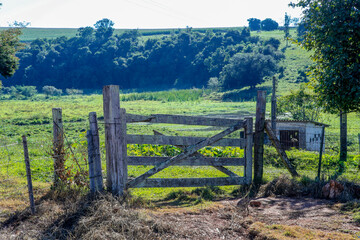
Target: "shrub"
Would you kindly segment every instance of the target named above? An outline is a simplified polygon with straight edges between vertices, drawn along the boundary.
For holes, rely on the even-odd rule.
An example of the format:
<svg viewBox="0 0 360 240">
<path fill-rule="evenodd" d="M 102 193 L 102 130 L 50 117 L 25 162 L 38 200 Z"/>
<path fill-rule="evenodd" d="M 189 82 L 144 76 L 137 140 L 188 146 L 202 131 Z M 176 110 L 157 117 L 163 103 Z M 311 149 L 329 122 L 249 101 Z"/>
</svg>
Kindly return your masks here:
<svg viewBox="0 0 360 240">
<path fill-rule="evenodd" d="M 68 89 L 68 88 L 64 91 L 69 95 L 79 95 L 83 94 L 83 90 L 77 89 Z"/>
<path fill-rule="evenodd" d="M 0 93 L 6 94 L 10 95 L 10 99 L 27 99 L 37 94 L 37 91 L 35 86 L 25 86 L 15 85 L 17 86 L 6 87 L 2 88 Z"/>
<path fill-rule="evenodd" d="M 48 96 L 58 96 L 62 95 L 62 90 L 60 89 L 58 89 L 53 86 L 44 86 L 42 89 L 43 93 L 47 95 Z"/>
</svg>

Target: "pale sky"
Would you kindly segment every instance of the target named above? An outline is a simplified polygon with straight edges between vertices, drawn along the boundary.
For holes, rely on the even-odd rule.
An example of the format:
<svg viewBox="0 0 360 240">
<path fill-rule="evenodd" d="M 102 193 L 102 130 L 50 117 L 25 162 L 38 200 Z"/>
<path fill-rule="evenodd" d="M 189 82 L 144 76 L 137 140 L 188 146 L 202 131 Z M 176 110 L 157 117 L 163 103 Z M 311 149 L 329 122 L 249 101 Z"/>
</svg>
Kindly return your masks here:
<svg viewBox="0 0 360 240">
<path fill-rule="evenodd" d="M 252 17 L 261 19 L 272 18 L 282 26 L 285 13 L 286 12 L 293 17 L 300 17 L 300 9 L 293 9 L 287 6 L 291 0 L 175 0 L 103 0 L 99 1 L 89 0 L 0 0 L 3 4 L 0 10 L 0 26 L 5 27 L 15 21 L 23 21 L 31 23 L 30 27 L 65 28 L 76 28 L 89 26 L 93 26 L 95 22 L 104 18 L 109 18 L 115 23 L 114 28 L 129 28 L 133 29 L 140 28 L 183 28 L 187 26 L 196 28 L 201 27 L 223 27 L 248 26 L 247 19 Z"/>
</svg>

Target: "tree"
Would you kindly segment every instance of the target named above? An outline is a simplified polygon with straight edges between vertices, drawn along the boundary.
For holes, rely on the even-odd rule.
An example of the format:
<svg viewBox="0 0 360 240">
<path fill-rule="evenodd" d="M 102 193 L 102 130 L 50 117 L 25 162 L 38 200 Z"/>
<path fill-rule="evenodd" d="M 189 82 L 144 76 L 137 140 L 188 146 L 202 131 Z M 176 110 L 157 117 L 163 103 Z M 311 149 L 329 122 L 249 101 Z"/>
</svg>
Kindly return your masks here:
<svg viewBox="0 0 360 240">
<path fill-rule="evenodd" d="M 19 41 L 19 36 L 21 33 L 21 29 L 17 28 L 11 28 L 0 32 L 0 73 L 3 77 L 7 78 L 12 76 L 15 72 L 18 67 L 18 64 L 19 60 L 15 55 L 18 50 L 22 47 L 22 45 Z"/>
<path fill-rule="evenodd" d="M 290 113 L 293 120 L 297 120 L 312 121 L 318 121 L 319 117 L 320 117 L 321 107 L 319 106 L 315 95 L 308 92 L 303 84 L 302 86 L 301 84 L 300 89 L 291 92 L 290 94 L 280 97 L 278 101 L 277 114 L 283 114 Z"/>
<path fill-rule="evenodd" d="M 270 18 L 266 18 L 265 20 L 261 21 L 261 29 L 265 31 L 270 31 L 278 29 L 278 23 Z"/>
<path fill-rule="evenodd" d="M 301 0 L 297 3 L 291 5 L 303 8 L 303 13 L 302 22 L 306 30 L 303 41 L 300 43 L 305 49 L 313 51 L 312 58 L 316 64 L 311 69 L 313 79 L 312 83 L 315 92 L 318 96 L 321 104 L 326 112 L 340 114 L 340 163 L 345 162 L 347 154 L 346 139 L 346 114 L 355 111 L 360 111 L 360 23 L 360 2 L 357 0 Z"/>
<path fill-rule="evenodd" d="M 251 31 L 257 31 L 261 29 L 261 20 L 256 18 L 250 18 L 246 20 L 249 22 L 249 27 Z"/>
<path fill-rule="evenodd" d="M 230 59 L 229 64 L 225 65 L 220 75 L 222 85 L 225 90 L 234 89 L 239 89 L 246 86 L 254 87 L 258 84 L 263 82 L 263 78 L 272 74 L 277 69 L 277 65 L 275 59 L 270 55 L 265 55 L 258 53 L 237 53 Z"/>
<path fill-rule="evenodd" d="M 15 22 L 9 23 L 9 27 L 14 27 L 25 28 L 31 25 L 31 24 L 30 22 L 22 21 L 13 21 Z"/>
<path fill-rule="evenodd" d="M 113 29 L 114 21 L 113 23 L 110 19 L 104 18 L 104 19 L 97 21 L 94 25 L 96 31 L 95 35 L 97 39 L 107 39 L 112 36 L 112 35 L 114 31 L 114 27 Z"/>
<path fill-rule="evenodd" d="M 290 37 L 290 31 L 289 33 L 290 27 L 291 17 L 286 13 L 285 12 L 284 28 L 284 34 L 285 32 L 284 38 L 286 41 L 286 47 L 288 47 L 288 41 Z"/>
</svg>

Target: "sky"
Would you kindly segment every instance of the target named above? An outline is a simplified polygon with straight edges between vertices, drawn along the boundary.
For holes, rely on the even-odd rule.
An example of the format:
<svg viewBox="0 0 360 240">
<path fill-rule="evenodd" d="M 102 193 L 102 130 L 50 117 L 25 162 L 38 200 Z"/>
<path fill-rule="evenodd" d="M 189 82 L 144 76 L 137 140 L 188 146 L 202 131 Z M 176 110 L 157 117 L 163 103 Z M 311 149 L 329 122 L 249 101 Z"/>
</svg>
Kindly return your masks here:
<svg viewBox="0 0 360 240">
<path fill-rule="evenodd" d="M 23 21 L 31 23 L 30 27 L 60 28 L 77 28 L 81 27 L 92 26 L 99 20 L 107 17 L 115 23 L 114 28 L 144 29 L 165 28 L 184 28 L 188 26 L 193 28 L 206 27 L 227 27 L 248 26 L 247 18 L 257 18 L 262 20 L 266 18 L 271 18 L 283 25 L 285 11 L 292 17 L 300 17 L 300 9 L 294 9 L 287 6 L 291 0 L 174 0 L 103 0 L 99 1 L 89 0 L 0 0 L 3 4 L 0 10 L 0 27 L 6 27 L 15 21 Z"/>
</svg>

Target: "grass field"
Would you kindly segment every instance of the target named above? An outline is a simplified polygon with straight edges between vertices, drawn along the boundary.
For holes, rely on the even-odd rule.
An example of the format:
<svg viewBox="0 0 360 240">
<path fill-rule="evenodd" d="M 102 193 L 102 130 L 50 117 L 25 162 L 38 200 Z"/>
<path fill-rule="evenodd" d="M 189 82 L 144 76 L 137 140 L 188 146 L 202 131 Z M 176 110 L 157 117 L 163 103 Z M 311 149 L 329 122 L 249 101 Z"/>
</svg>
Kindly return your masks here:
<svg viewBox="0 0 360 240">
<path fill-rule="evenodd" d="M 14 100 L 0 101 L 0 113 L 1 117 L 0 124 L 0 166 L 7 166 L 0 168 L 0 174 L 4 176 L 25 179 L 21 138 L 22 134 L 28 136 L 30 156 L 32 160 L 33 179 L 40 184 L 51 182 L 53 163 L 51 156 L 52 129 L 51 118 L 51 108 L 62 107 L 67 149 L 68 169 L 76 171 L 78 163 L 82 168 L 87 169 L 86 131 L 88 127 L 87 117 L 89 112 L 97 112 L 100 123 L 99 127 L 103 164 L 105 170 L 104 147 L 104 127 L 102 123 L 102 96 L 94 94 L 79 96 L 65 96 L 49 99 L 42 95 L 37 96 L 40 100 L 33 101 L 29 100 Z M 140 100 L 130 101 L 132 94 L 125 94 L 120 97 L 129 100 L 121 102 L 121 107 L 126 108 L 128 113 L 147 115 L 155 113 L 164 114 L 198 115 L 211 116 L 254 116 L 256 102 L 219 102 L 201 99 L 186 101 L 149 101 Z M 222 128 L 160 124 L 131 124 L 128 128 L 128 134 L 153 134 L 152 129 L 157 130 L 167 135 L 180 136 L 210 136 L 219 132 Z M 217 177 L 224 176 L 224 174 L 210 167 L 171 167 L 155 175 L 155 177 Z M 311 178 L 315 178 L 317 163 L 317 153 L 294 150 L 287 153 L 297 163 L 299 172 Z M 268 148 L 265 152 L 266 159 L 265 180 L 269 180 L 287 172 L 282 166 L 278 157 L 272 148 Z M 150 145 L 142 146 L 135 145 L 129 147 L 128 154 L 137 156 L 142 155 L 175 154 L 180 151 L 173 147 L 165 148 Z M 154 200 L 166 197 L 174 189 L 133 189 L 132 194 Z M 344 176 L 348 179 L 359 181 L 358 171 L 355 167 L 360 160 L 356 146 L 349 155 L 349 169 Z M 239 148 L 216 148 L 207 150 L 214 152 L 212 156 L 219 156 L 218 154 L 227 154 L 234 156 L 243 154 Z M 349 134 L 356 134 L 360 128 L 359 116 L 352 113 L 349 117 Z M 324 122 L 333 125 L 327 131 L 331 133 L 337 133 L 338 117 L 331 115 L 323 115 Z M 150 168 L 129 166 L 129 177 L 136 177 Z M 157 93 L 158 97 L 170 96 L 175 93 L 168 92 Z M 241 166 L 230 168 L 241 175 L 243 170 Z M 238 187 L 222 187 L 229 194 Z M 328 159 L 337 159 L 335 154 L 329 154 Z M 266 112 L 270 113 L 270 107 L 268 103 Z"/>
</svg>

